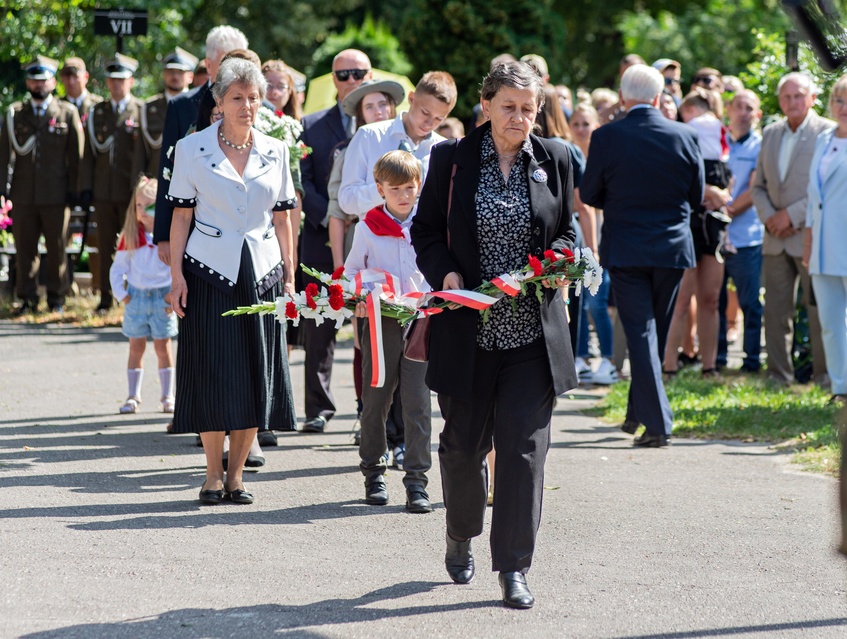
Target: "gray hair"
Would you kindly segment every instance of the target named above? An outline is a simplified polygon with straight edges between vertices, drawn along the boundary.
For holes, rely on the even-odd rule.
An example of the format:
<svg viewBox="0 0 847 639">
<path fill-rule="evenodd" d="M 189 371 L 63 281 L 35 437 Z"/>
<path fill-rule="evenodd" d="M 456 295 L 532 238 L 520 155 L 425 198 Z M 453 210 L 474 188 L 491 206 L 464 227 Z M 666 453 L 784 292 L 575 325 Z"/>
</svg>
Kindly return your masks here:
<svg viewBox="0 0 847 639">
<path fill-rule="evenodd" d="M 253 62 L 239 58 L 231 58 L 224 61 L 220 66 L 212 91 L 213 96 L 216 102 L 220 103 L 231 87 L 236 84 L 258 89 L 261 100 L 265 99 L 267 83 L 261 72 Z"/>
<path fill-rule="evenodd" d="M 495 66 L 483 80 L 480 93 L 482 100 L 492 100 L 502 88 L 506 87 L 523 90 L 529 89 L 534 91 L 538 108 L 541 109 L 545 101 L 544 85 L 543 81 L 534 68 L 525 62 L 515 61 L 510 61 Z"/>
<path fill-rule="evenodd" d="M 642 103 L 652 103 L 662 92 L 664 88 L 664 79 L 661 73 L 653 67 L 642 64 L 635 64 L 628 67 L 621 78 L 620 88 L 622 99 Z"/>
<path fill-rule="evenodd" d="M 817 89 L 811 77 L 805 73 L 797 72 L 790 72 L 781 78 L 777 86 L 777 95 L 779 95 L 784 85 L 790 81 L 794 81 L 798 83 L 800 87 L 808 89 L 810 94 L 817 94 Z"/>
<path fill-rule="evenodd" d="M 209 60 L 216 61 L 220 59 L 224 54 L 237 49 L 248 49 L 248 41 L 245 35 L 238 29 L 228 25 L 220 25 L 212 29 L 208 34 L 206 40 L 206 56 Z"/>
</svg>

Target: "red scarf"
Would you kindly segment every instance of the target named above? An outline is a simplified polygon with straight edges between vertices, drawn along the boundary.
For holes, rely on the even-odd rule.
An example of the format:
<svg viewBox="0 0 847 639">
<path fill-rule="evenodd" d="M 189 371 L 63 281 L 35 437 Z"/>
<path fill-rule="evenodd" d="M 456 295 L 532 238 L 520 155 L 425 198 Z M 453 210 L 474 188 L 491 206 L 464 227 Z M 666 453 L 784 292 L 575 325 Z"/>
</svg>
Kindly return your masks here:
<svg viewBox="0 0 847 639">
<path fill-rule="evenodd" d="M 139 223 L 138 225 L 137 246 L 136 248 L 147 246 L 146 232 L 143 224 Z M 116 250 L 126 250 L 126 243 L 124 235 L 122 234 L 118 245 Z"/>
<path fill-rule="evenodd" d="M 380 205 L 368 211 L 363 221 L 373 233 L 378 236 L 385 236 L 401 238 L 404 237 L 401 226 L 385 212 L 384 205 Z"/>
</svg>

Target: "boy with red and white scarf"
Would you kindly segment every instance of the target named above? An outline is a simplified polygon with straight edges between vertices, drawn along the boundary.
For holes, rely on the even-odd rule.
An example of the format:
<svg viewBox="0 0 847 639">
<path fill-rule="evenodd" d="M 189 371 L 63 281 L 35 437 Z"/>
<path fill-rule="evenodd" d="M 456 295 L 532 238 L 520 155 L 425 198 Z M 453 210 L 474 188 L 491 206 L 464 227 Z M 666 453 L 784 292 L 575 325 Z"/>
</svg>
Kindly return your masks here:
<svg viewBox="0 0 847 639">
<path fill-rule="evenodd" d="M 433 511 L 426 490 L 428 480 L 426 474 L 431 467 L 431 395 L 425 383 L 427 364 L 406 359 L 403 354 L 403 329 L 395 319 L 380 317 L 384 357 L 384 384 L 380 387 L 370 386 L 375 364 L 371 352 L 372 332 L 365 303 L 359 303 L 355 316 L 363 318 L 362 348 L 365 385 L 363 389 L 363 410 L 361 418 L 360 469 L 365 477 L 366 503 L 374 505 L 388 504 L 388 493 L 385 481 L 386 463 L 386 441 L 385 424 L 395 390 L 399 384 L 405 427 L 406 453 L 403 466 L 407 510 L 414 513 L 427 513 Z M 366 269 L 377 269 L 392 275 L 400 289 L 394 292 L 400 295 L 418 292 L 427 293 L 430 289 L 416 263 L 416 255 L 410 241 L 409 231 L 421 183 L 421 163 L 407 151 L 391 151 L 380 158 L 373 171 L 379 193 L 385 203 L 370 210 L 356 229 L 351 250 L 345 262 L 345 276 L 350 279 Z"/>
</svg>

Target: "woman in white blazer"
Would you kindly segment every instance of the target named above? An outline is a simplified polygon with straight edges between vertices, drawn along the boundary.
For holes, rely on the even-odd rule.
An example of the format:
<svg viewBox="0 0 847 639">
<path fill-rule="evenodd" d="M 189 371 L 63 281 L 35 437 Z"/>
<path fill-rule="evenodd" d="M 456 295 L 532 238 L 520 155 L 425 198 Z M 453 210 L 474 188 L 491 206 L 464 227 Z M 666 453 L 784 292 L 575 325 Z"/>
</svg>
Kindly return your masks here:
<svg viewBox="0 0 847 639">
<path fill-rule="evenodd" d="M 844 248 L 844 240 L 847 236 L 847 74 L 836 82 L 832 89 L 829 101 L 831 116 L 837 123 L 837 128 L 823 133 L 818 137 L 811 167 L 808 191 L 808 205 L 805 229 L 803 261 L 811 276 L 819 314 L 828 372 L 832 384 L 833 402 L 844 403 L 847 399 L 847 252 Z"/>
<path fill-rule="evenodd" d="M 284 144 L 252 128 L 267 85 L 255 64 L 234 57 L 221 65 L 212 92 L 223 118 L 208 128 L 180 140 L 176 146 L 174 169 L 167 199 L 175 206 L 170 238 L 172 278 L 171 300 L 174 312 L 181 318 L 177 369 L 177 395 L 173 427 L 174 433 L 199 432 L 207 459 L 206 479 L 200 491 L 200 502 L 214 504 L 227 500 L 252 504 L 253 496 L 243 488 L 242 469 L 258 429 L 294 430 L 295 420 L 284 333 L 273 316 L 221 317 L 224 311 L 294 292 L 294 262 L 291 254 L 292 236 L 289 211 L 298 205 L 289 169 L 289 152 Z M 225 432 L 231 433 L 226 479 L 222 462 Z"/>
</svg>

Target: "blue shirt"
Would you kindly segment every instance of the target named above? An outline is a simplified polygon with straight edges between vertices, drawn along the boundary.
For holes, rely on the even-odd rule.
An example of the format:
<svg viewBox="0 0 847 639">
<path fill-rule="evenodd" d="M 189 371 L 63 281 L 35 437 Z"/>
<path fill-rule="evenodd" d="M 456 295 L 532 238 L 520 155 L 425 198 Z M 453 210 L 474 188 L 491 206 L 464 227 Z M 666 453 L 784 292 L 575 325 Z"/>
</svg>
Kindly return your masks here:
<svg viewBox="0 0 847 639">
<path fill-rule="evenodd" d="M 750 188 L 751 174 L 755 169 L 763 137 L 758 133 L 753 131 L 739 140 L 729 139 L 730 154 L 728 164 L 735 181 L 731 193 L 732 199 L 736 198 Z M 737 248 L 744 248 L 763 244 L 764 228 L 753 205 L 740 215 L 734 218 L 728 228 L 729 242 Z"/>
</svg>

